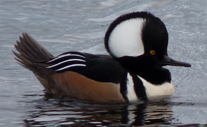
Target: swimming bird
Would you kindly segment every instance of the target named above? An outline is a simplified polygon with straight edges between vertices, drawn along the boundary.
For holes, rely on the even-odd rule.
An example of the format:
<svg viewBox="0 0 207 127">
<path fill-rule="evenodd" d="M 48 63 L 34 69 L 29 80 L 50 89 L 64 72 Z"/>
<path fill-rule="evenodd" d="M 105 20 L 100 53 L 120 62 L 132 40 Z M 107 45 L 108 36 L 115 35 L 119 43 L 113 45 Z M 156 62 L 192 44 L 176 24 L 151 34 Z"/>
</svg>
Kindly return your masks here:
<svg viewBox="0 0 207 127">
<path fill-rule="evenodd" d="M 104 40 L 106 50 L 108 51 L 109 55 L 99 55 L 75 51 L 71 51 L 63 53 L 55 57 L 28 34 L 24 32 L 15 45 L 17 52 L 13 51 L 19 64 L 33 72 L 36 77 L 44 87 L 46 92 L 58 98 L 61 97 L 67 97 L 98 102 L 132 102 L 141 100 L 143 101 L 150 100 L 156 97 L 169 96 L 174 93 L 174 87 L 171 81 L 171 75 L 168 69 L 162 67 L 168 65 L 190 67 L 191 65 L 187 63 L 176 61 L 169 57 L 167 52 L 168 40 L 168 33 L 165 25 L 159 18 L 148 12 L 134 12 L 122 15 L 113 21 L 106 32 Z"/>
</svg>

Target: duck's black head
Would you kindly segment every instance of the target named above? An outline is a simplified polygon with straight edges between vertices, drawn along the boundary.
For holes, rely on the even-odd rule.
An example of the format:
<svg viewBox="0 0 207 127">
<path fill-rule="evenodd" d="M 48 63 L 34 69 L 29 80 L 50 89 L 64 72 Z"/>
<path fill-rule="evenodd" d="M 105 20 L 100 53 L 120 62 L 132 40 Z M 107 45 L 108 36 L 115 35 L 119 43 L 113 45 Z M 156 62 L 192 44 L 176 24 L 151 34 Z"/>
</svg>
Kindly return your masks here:
<svg viewBox="0 0 207 127">
<path fill-rule="evenodd" d="M 162 73 L 169 73 L 168 70 L 162 68 L 162 66 L 168 65 L 190 67 L 190 64 L 176 61 L 170 58 L 167 53 L 168 39 L 168 33 L 166 28 L 164 24 L 161 20 L 150 13 L 146 12 L 134 12 L 132 13 L 126 14 L 119 17 L 111 23 L 105 35 L 105 46 L 110 55 L 120 62 L 120 64 L 130 72 L 139 74 L 144 72 L 145 73 L 153 71 L 158 70 Z"/>
</svg>

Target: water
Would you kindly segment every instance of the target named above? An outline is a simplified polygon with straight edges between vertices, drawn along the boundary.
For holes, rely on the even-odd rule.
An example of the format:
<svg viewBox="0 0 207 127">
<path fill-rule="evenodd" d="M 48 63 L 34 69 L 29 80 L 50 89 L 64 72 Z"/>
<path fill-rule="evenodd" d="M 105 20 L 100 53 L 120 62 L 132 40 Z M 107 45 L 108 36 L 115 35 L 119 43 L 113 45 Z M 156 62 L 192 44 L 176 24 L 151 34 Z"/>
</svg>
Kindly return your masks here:
<svg viewBox="0 0 207 127">
<path fill-rule="evenodd" d="M 104 1 L 98 0 L 92 0 L 90 1 L 82 0 L 2 0 L 0 2 L 0 85 L 0 126 L 14 127 L 31 126 L 116 126 L 145 125 L 157 126 L 198 125 L 204 126 L 207 122 L 207 68 L 205 65 L 207 62 L 207 47 L 206 43 L 207 37 L 207 7 L 207 0 L 155 0 L 157 1 L 149 0 L 108 0 Z M 128 12 L 137 11 L 144 11 L 142 10 L 151 12 L 162 19 L 166 25 L 169 33 L 169 45 L 168 54 L 173 58 L 191 63 L 193 67 L 189 68 L 168 67 L 172 74 L 172 79 L 175 86 L 176 92 L 172 97 L 154 102 L 135 104 L 99 104 L 68 99 L 67 100 L 49 99 L 45 98 L 42 86 L 35 78 L 32 73 L 20 66 L 14 61 L 12 52 L 13 46 L 19 35 L 23 32 L 27 32 L 45 47 L 55 55 L 67 51 L 73 50 L 84 51 L 94 53 L 106 53 L 103 43 L 104 34 L 111 21 L 120 15 Z"/>
</svg>

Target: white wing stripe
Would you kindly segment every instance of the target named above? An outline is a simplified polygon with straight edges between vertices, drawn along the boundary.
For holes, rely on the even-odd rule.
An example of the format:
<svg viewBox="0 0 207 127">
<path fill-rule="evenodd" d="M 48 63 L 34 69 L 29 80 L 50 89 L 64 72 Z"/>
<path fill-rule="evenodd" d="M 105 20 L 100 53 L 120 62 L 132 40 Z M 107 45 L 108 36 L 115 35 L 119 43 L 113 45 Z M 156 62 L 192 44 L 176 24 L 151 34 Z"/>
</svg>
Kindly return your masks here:
<svg viewBox="0 0 207 127">
<path fill-rule="evenodd" d="M 50 63 L 60 58 L 66 57 L 69 56 L 76 56 L 80 57 L 85 58 L 84 56 L 77 54 L 63 54 L 65 55 L 61 55 L 47 62 Z"/>
<path fill-rule="evenodd" d="M 72 61 L 80 61 L 85 62 L 85 60 L 79 59 L 68 59 L 70 60 L 66 60 L 61 62 L 47 67 L 48 68 L 52 68 L 61 64 Z"/>
<path fill-rule="evenodd" d="M 56 70 L 57 71 L 61 71 L 65 69 L 67 69 L 73 67 L 78 67 L 87 66 L 84 64 L 72 64 L 74 65 L 69 65 Z"/>
</svg>

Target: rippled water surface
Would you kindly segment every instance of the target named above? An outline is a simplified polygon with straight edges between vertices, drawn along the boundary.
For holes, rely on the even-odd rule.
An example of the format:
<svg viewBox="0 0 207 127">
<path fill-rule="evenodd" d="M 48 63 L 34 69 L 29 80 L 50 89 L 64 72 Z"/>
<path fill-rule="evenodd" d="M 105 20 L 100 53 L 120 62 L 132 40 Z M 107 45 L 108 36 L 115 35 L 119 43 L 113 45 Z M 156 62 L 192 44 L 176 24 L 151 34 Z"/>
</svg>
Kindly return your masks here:
<svg viewBox="0 0 207 127">
<path fill-rule="evenodd" d="M 162 126 L 183 125 L 203 125 L 207 124 L 207 50 L 207 0 L 124 0 L 34 0 L 1 0 L 0 3 L 0 95 L 0 126 L 4 127 L 41 126 L 119 126 L 142 125 Z M 68 99 L 58 100 L 60 99 L 49 99 L 44 96 L 43 88 L 36 79 L 33 74 L 16 63 L 13 58 L 12 50 L 14 50 L 13 46 L 19 35 L 23 32 L 27 32 L 35 38 L 40 43 L 55 55 L 66 51 L 75 50 L 93 53 L 106 53 L 103 43 L 104 34 L 111 21 L 120 15 L 133 11 L 149 11 L 163 20 L 167 27 L 169 34 L 169 45 L 168 54 L 173 58 L 191 63 L 193 67 L 189 68 L 168 67 L 172 74 L 172 78 L 176 91 L 172 97 L 164 100 L 158 100 L 154 102 L 135 104 L 99 104 Z"/>
</svg>

